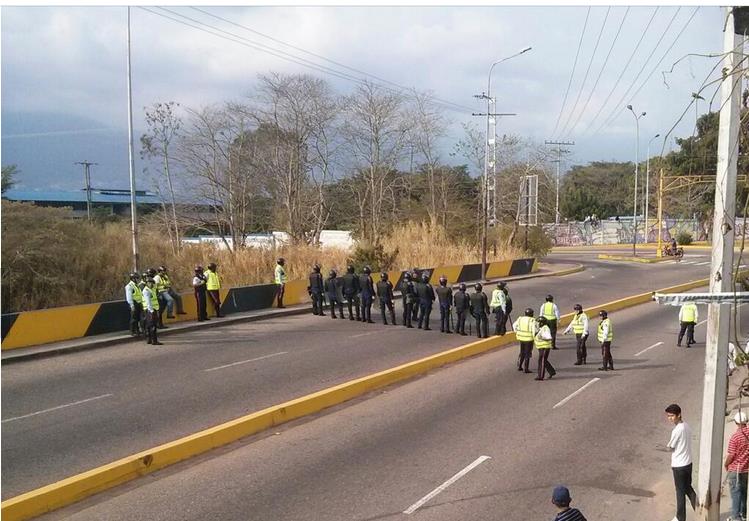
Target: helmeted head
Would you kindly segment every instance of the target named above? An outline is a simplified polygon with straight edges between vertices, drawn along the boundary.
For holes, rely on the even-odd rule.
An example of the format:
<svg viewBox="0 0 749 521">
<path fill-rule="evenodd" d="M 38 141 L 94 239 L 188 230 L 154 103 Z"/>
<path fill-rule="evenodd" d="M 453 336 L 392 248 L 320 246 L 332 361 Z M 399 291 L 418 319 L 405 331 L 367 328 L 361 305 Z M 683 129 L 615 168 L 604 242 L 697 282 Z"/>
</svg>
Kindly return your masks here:
<svg viewBox="0 0 749 521">
<path fill-rule="evenodd" d="M 428 273 L 424 272 L 423 272 L 421 276 L 421 280 L 425 283 L 430 281 L 429 280 L 430 278 Z"/>
<path fill-rule="evenodd" d="M 474 287 L 476 292 L 481 292 L 483 289 L 483 287 L 481 283 L 476 283 Z"/>
<path fill-rule="evenodd" d="M 155 284 L 155 280 L 151 277 L 149 277 L 146 279 L 146 283 L 149 287 L 154 285 Z"/>
<path fill-rule="evenodd" d="M 439 285 L 445 287 L 447 284 L 447 279 L 443 274 L 439 279 Z"/>
<path fill-rule="evenodd" d="M 460 292 L 465 292 L 467 288 L 465 283 L 460 283 L 458 288 Z"/>
<path fill-rule="evenodd" d="M 411 275 L 412 279 L 417 279 L 419 278 L 419 274 L 417 270 L 415 269 L 414 268 L 411 272 Z"/>
<path fill-rule="evenodd" d="M 526 308 L 524 312 L 525 316 L 529 317 L 533 317 L 534 315 L 534 310 L 531 308 Z"/>
<path fill-rule="evenodd" d="M 504 281 L 500 281 L 497 283 L 497 287 L 500 289 L 504 289 L 506 287 L 506 283 Z"/>
<path fill-rule="evenodd" d="M 202 274 L 204 271 L 204 269 L 202 265 L 196 265 L 193 272 Z"/>
<path fill-rule="evenodd" d="M 553 302 L 554 298 L 550 293 L 549 295 L 547 295 L 545 299 L 547 303 L 548 302 Z"/>
<path fill-rule="evenodd" d="M 406 281 L 411 281 L 411 274 L 409 272 L 405 272 L 403 275 L 403 279 Z"/>
<path fill-rule="evenodd" d="M 320 273 L 321 269 L 321 268 L 318 264 L 314 264 L 316 265 L 313 265 L 313 272 L 318 273 Z"/>
<path fill-rule="evenodd" d="M 212 271 L 214 271 L 218 268 L 217 267 L 216 263 L 212 262 L 210 263 L 209 263 L 207 267 Z"/>
<path fill-rule="evenodd" d="M 337 274 L 336 270 L 332 269 L 329 272 L 329 278 L 336 278 Z"/>
<path fill-rule="evenodd" d="M 150 276 L 147 272 L 143 272 L 141 275 L 141 282 L 143 282 L 145 284 L 148 278 L 150 278 Z"/>
<path fill-rule="evenodd" d="M 381 272 L 380 277 L 382 281 L 387 281 L 388 279 L 388 273 L 386 272 Z"/>
<path fill-rule="evenodd" d="M 371 268 L 369 266 L 365 266 L 363 269 L 363 272 L 368 275 L 371 274 Z"/>
<path fill-rule="evenodd" d="M 539 325 L 542 326 L 546 325 L 548 321 L 547 320 L 545 317 L 541 316 L 537 319 Z"/>
<path fill-rule="evenodd" d="M 582 313 L 583 309 L 581 305 L 582 304 L 576 304 L 574 305 L 574 309 L 578 314 Z"/>
<path fill-rule="evenodd" d="M 146 271 L 148 277 L 154 277 L 156 274 L 156 270 L 152 268 L 148 268 Z"/>
<path fill-rule="evenodd" d="M 167 272 L 167 268 L 163 265 L 158 267 L 158 272 L 161 273 L 165 273 Z"/>
<path fill-rule="evenodd" d="M 353 265 L 348 265 L 347 268 L 347 272 L 351 274 L 353 274 L 355 271 L 355 269 Z"/>
<path fill-rule="evenodd" d="M 136 282 L 138 282 L 139 281 L 141 277 L 140 276 L 137 272 L 131 272 L 129 275 L 130 280 Z"/>
<path fill-rule="evenodd" d="M 606 319 L 608 315 L 607 311 L 606 310 L 602 310 L 599 312 L 599 316 L 603 319 Z"/>
<path fill-rule="evenodd" d="M 281 257 L 277 259 L 277 264 L 283 266 L 285 262 L 285 259 L 282 257 Z"/>
</svg>

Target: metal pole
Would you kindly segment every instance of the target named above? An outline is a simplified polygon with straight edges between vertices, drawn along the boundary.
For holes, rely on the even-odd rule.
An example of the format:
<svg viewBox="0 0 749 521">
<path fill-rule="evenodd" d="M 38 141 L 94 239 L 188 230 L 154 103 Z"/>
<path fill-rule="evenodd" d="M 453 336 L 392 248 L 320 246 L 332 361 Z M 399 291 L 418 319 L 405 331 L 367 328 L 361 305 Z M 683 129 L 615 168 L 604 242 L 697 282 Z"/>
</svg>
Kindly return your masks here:
<svg viewBox="0 0 749 521">
<path fill-rule="evenodd" d="M 726 398 L 726 366 L 730 319 L 730 305 L 709 304 L 708 309 L 705 357 L 705 372 L 701 420 L 698 487 L 698 518 L 702 521 L 718 521 L 720 514 L 720 493 Z M 715 201 L 713 225 L 711 270 L 709 289 L 711 293 L 733 291 L 732 270 L 735 227 L 735 205 L 739 126 L 739 110 L 741 99 L 741 73 L 725 74 L 721 86 L 721 105 L 718 135 Z M 740 62 L 742 53 L 742 38 L 734 33 L 734 8 L 727 7 L 726 24 L 724 28 L 724 46 L 723 71 L 734 71 Z"/>
<path fill-rule="evenodd" d="M 559 223 L 559 194 L 560 174 L 561 152 L 560 146 L 561 145 L 557 144 L 557 151 L 558 155 L 557 160 L 556 183 L 556 189 L 555 212 L 555 236 L 556 234 L 556 229 Z"/>
<path fill-rule="evenodd" d="M 659 174 L 658 204 L 657 217 L 658 221 L 657 230 L 657 244 L 656 257 L 662 257 L 662 245 L 663 223 L 662 213 L 663 209 L 663 188 L 664 190 L 663 182 L 663 170 L 661 167 Z"/>
<path fill-rule="evenodd" d="M 639 154 L 639 117 L 636 117 L 636 150 L 635 173 L 634 199 L 633 204 L 633 256 L 636 256 L 636 245 L 637 223 L 637 208 L 638 176 Z"/>
<path fill-rule="evenodd" d="M 650 162 L 650 146 L 651 142 L 660 136 L 660 134 L 656 134 L 648 143 L 647 152 L 646 178 L 645 199 L 644 203 L 645 213 L 645 241 L 646 245 L 648 243 L 649 209 L 649 184 Z"/>
<path fill-rule="evenodd" d="M 129 138 L 128 145 L 130 186 L 131 198 L 131 222 L 132 240 L 133 270 L 138 273 L 139 259 L 137 229 L 137 212 L 136 189 L 134 161 L 133 142 L 132 90 L 131 81 L 131 44 L 130 21 L 130 8 L 128 5 L 127 10 L 127 87 L 128 101 L 127 105 L 128 111 L 128 134 Z"/>
</svg>

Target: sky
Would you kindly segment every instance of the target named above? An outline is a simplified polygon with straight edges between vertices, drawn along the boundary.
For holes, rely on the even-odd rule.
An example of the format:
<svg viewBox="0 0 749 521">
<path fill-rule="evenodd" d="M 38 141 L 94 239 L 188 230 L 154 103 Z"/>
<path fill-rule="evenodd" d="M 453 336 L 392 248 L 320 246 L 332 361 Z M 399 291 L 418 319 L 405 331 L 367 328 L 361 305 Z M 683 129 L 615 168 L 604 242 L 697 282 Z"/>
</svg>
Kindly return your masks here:
<svg viewBox="0 0 749 521">
<path fill-rule="evenodd" d="M 563 166 L 606 160 L 629 161 L 636 157 L 635 118 L 624 106 L 631 103 L 637 113 L 647 112 L 639 121 L 641 160 L 652 137 L 651 155 L 674 148 L 673 136 L 684 137 L 693 134 L 696 115 L 707 111 L 716 86 L 699 91 L 720 58 L 703 56 L 721 53 L 723 12 L 718 6 L 616 6 L 568 7 L 452 6 L 200 7 L 223 21 L 189 7 L 166 6 L 173 14 L 156 7 L 131 7 L 132 79 L 136 156 L 139 136 L 144 132 L 143 108 L 157 102 L 176 101 L 184 107 L 196 108 L 246 97 L 261 72 L 307 73 L 323 77 L 342 95 L 351 92 L 357 84 L 170 20 L 166 15 L 211 31 L 225 31 L 290 54 L 361 78 L 365 76 L 279 43 L 284 42 L 399 85 L 433 93 L 436 97 L 463 106 L 443 113 L 452 121 L 442 144 L 444 161 L 463 134 L 461 123 L 485 124 L 485 120 L 470 114 L 487 110 L 473 96 L 486 90 L 489 65 L 530 45 L 532 50 L 493 67 L 492 95 L 497 97 L 497 111 L 518 114 L 499 120 L 498 134 L 515 134 L 542 144 L 546 140 L 575 141 Z M 22 7 L 3 6 L 0 10 L 1 96 L 1 164 L 19 167 L 18 187 L 33 189 L 78 189 L 83 187 L 82 160 L 93 161 L 92 184 L 98 187 L 128 187 L 126 59 L 127 7 L 86 6 Z M 689 108 L 694 91 L 706 99 Z M 711 105 L 714 111 L 720 106 L 719 93 Z M 136 173 L 141 177 L 143 165 L 137 160 Z M 662 139 L 676 125 L 669 139 Z"/>
</svg>

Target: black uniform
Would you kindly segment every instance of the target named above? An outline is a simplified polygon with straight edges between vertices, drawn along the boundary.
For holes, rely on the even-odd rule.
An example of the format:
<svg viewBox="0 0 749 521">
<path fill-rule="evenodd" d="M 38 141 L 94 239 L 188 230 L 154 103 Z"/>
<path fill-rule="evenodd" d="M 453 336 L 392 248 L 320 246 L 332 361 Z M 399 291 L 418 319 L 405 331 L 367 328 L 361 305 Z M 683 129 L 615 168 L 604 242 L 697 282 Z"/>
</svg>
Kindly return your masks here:
<svg viewBox="0 0 749 521">
<path fill-rule="evenodd" d="M 359 285 L 361 293 L 360 295 L 361 319 L 363 322 L 374 323 L 371 319 L 371 309 L 375 294 L 374 284 L 371 275 L 363 272 L 359 277 Z"/>
<path fill-rule="evenodd" d="M 503 325 L 503 329 L 506 333 L 507 327 L 507 322 L 513 323 L 510 315 L 513 309 L 512 299 L 509 294 L 509 292 L 505 287 L 503 290 L 505 294 L 506 301 L 505 312 L 505 322 Z"/>
<path fill-rule="evenodd" d="M 445 286 L 439 286 L 435 290 L 439 300 L 440 310 L 440 331 L 442 332 L 451 333 L 450 326 L 451 308 L 453 304 L 453 297 L 452 288 Z"/>
<path fill-rule="evenodd" d="M 420 300 L 416 289 L 420 280 L 420 276 L 416 271 L 412 271 L 411 276 L 411 281 L 414 287 L 415 297 L 413 302 L 412 311 L 412 321 L 417 323 L 420 304 Z"/>
<path fill-rule="evenodd" d="M 460 290 L 455 293 L 453 298 L 455 309 L 457 316 L 456 332 L 462 335 L 466 335 L 465 328 L 466 313 L 468 312 L 470 305 L 470 300 L 469 295 L 464 291 Z"/>
<path fill-rule="evenodd" d="M 474 318 L 476 323 L 478 338 L 488 338 L 487 328 L 488 330 L 488 310 L 489 308 L 487 296 L 481 291 L 479 291 L 474 293 L 470 294 L 470 311 Z"/>
<path fill-rule="evenodd" d="M 404 279 L 401 284 L 401 288 L 403 308 L 403 322 L 405 327 L 410 328 L 412 327 L 412 316 L 414 305 L 417 299 L 414 285 L 412 281 Z"/>
<path fill-rule="evenodd" d="M 354 315 L 352 310 L 352 306 L 356 309 L 356 320 L 360 320 L 360 314 L 359 295 L 360 289 L 359 278 L 353 273 L 346 273 L 342 278 L 343 295 L 346 300 L 349 313 L 349 319 L 354 321 Z M 341 312 L 341 313 L 343 317 L 343 312 Z"/>
<path fill-rule="evenodd" d="M 321 273 L 314 271 L 309 276 L 309 284 L 308 289 L 312 303 L 313 315 L 325 316 L 323 308 L 324 304 L 324 281 Z"/>
<path fill-rule="evenodd" d="M 333 319 L 337 318 L 335 312 L 335 306 L 337 305 L 342 319 L 344 318 L 342 301 L 338 298 L 339 284 L 339 279 L 335 277 L 330 277 L 324 280 L 324 290 L 330 306 L 331 315 Z"/>
<path fill-rule="evenodd" d="M 433 302 L 435 299 L 435 295 L 434 290 L 430 284 L 422 281 L 416 285 L 416 289 L 419 300 L 419 310 L 418 323 L 417 327 L 426 330 L 430 330 L 429 323 L 430 325 L 430 316 Z"/>
<path fill-rule="evenodd" d="M 394 297 L 393 294 L 393 284 L 388 280 L 382 280 L 378 282 L 376 287 L 382 319 L 384 325 L 388 325 L 385 312 L 386 306 L 389 311 L 391 318 L 392 325 L 396 325 L 394 305 L 393 302 Z"/>
</svg>

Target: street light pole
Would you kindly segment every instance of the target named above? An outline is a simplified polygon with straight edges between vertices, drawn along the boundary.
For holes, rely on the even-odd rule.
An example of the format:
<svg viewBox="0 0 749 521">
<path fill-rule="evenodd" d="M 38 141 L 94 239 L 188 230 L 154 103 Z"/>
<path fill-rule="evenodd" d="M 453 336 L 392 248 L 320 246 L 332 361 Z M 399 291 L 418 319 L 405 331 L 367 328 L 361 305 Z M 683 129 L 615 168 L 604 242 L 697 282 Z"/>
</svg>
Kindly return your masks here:
<svg viewBox="0 0 749 521">
<path fill-rule="evenodd" d="M 639 167 L 639 119 L 645 116 L 647 112 L 643 112 L 638 116 L 633 109 L 632 105 L 627 105 L 627 109 L 631 111 L 636 121 L 636 149 L 635 172 L 635 179 L 633 209 L 633 237 L 632 241 L 633 249 L 633 256 L 637 256 L 636 255 L 637 212 L 638 181 Z"/>
<path fill-rule="evenodd" d="M 646 175 L 646 180 L 645 199 L 644 203 L 645 213 L 645 242 L 647 245 L 648 241 L 649 198 L 649 184 L 650 162 L 650 152 L 649 152 L 651 143 L 657 138 L 660 137 L 660 134 L 656 134 L 648 143 L 647 152 Z"/>
<path fill-rule="evenodd" d="M 133 271 L 138 272 L 139 261 L 138 242 L 137 219 L 137 206 L 133 143 L 133 121 L 131 73 L 131 43 L 130 20 L 130 8 L 128 5 L 127 10 L 127 91 L 128 101 L 127 105 L 128 111 L 128 141 L 129 169 L 131 200 L 131 231 L 132 239 Z"/>
</svg>

